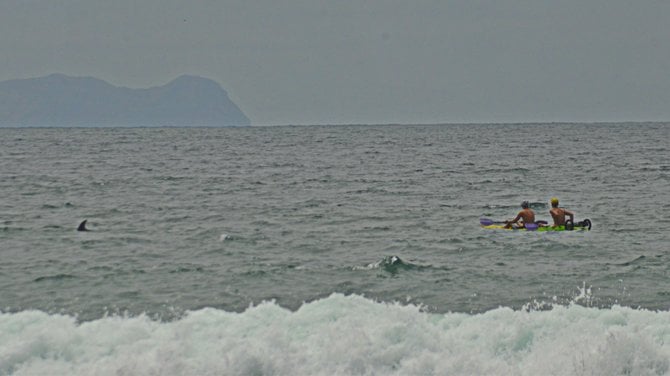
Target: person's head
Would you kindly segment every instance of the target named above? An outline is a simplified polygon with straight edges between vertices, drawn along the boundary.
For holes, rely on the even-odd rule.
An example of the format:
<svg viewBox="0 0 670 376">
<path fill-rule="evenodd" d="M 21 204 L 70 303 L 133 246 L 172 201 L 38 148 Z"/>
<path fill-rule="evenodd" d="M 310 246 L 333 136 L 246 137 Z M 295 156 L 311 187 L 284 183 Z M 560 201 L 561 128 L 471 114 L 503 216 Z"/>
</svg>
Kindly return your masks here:
<svg viewBox="0 0 670 376">
<path fill-rule="evenodd" d="M 521 206 L 524 210 L 525 209 L 529 208 L 529 202 L 525 200 L 523 202 L 522 200 Z"/>
<path fill-rule="evenodd" d="M 558 207 L 559 203 L 559 199 L 556 197 L 552 197 L 550 201 L 553 208 L 554 207 Z"/>
</svg>

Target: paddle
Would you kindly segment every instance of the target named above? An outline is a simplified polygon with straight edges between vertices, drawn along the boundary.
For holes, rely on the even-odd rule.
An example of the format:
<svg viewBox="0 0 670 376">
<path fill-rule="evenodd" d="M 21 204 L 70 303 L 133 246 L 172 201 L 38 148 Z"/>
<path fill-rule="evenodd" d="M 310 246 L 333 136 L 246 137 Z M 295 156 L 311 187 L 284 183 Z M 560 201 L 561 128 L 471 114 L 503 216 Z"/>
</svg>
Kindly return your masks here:
<svg viewBox="0 0 670 376">
<path fill-rule="evenodd" d="M 480 224 L 483 226 L 489 226 L 495 224 L 505 224 L 508 222 L 502 221 L 495 221 L 488 218 L 480 218 Z M 536 223 L 528 223 L 523 226 L 527 229 L 525 230 L 533 231 L 538 229 L 539 225 L 539 223 L 543 223 L 546 224 L 546 221 L 539 221 Z"/>
<path fill-rule="evenodd" d="M 490 219 L 486 218 L 480 218 L 480 224 L 483 226 L 487 226 L 495 224 L 506 224 L 506 222 L 504 221 L 494 221 Z"/>
</svg>

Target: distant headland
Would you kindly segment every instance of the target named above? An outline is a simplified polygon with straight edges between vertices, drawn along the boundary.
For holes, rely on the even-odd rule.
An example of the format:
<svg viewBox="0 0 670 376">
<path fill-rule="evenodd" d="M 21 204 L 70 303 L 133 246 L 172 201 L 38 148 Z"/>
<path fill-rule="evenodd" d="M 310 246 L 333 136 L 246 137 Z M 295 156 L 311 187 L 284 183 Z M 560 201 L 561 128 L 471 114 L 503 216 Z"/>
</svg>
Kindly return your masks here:
<svg viewBox="0 0 670 376">
<path fill-rule="evenodd" d="M 61 74 L 53 74 L 45 77 L 11 80 L 0 82 L 0 126 L 9 127 L 36 126 L 88 127 L 109 126 L 248 126 L 251 122 L 240 109 L 230 100 L 226 91 L 215 81 L 195 76 L 183 75 L 163 86 L 140 89 L 134 89 L 114 86 L 102 80 L 90 77 L 72 77 Z"/>
</svg>

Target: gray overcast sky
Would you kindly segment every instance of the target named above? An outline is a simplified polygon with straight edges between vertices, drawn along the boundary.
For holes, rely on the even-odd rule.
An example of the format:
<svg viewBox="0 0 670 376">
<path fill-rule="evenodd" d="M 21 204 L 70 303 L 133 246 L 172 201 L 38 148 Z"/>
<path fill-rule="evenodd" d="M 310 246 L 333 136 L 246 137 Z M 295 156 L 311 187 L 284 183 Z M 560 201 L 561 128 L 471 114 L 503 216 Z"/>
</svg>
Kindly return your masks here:
<svg viewBox="0 0 670 376">
<path fill-rule="evenodd" d="M 41 76 L 56 72 L 77 76 L 95 76 L 118 86 L 143 87 L 162 85 L 182 74 L 194 74 L 217 80 L 256 125 L 287 124 L 487 122 L 670 120 L 670 0 L 415 0 L 282 0 L 177 0 L 0 0 L 0 80 Z"/>
</svg>

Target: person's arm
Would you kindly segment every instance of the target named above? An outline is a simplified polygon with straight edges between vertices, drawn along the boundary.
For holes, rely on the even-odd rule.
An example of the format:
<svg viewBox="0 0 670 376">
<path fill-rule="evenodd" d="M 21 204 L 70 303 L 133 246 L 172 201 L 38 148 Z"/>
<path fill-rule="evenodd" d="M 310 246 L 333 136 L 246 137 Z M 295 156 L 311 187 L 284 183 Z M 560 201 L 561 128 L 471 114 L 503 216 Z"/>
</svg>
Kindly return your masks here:
<svg viewBox="0 0 670 376">
<path fill-rule="evenodd" d="M 574 222 L 574 213 L 570 211 L 566 210 L 564 210 L 565 214 L 570 217 L 570 220 L 573 224 Z"/>
<path fill-rule="evenodd" d="M 513 224 L 518 222 L 521 217 L 521 213 L 519 213 L 513 220 L 509 221 L 507 221 L 507 224 Z"/>
</svg>

